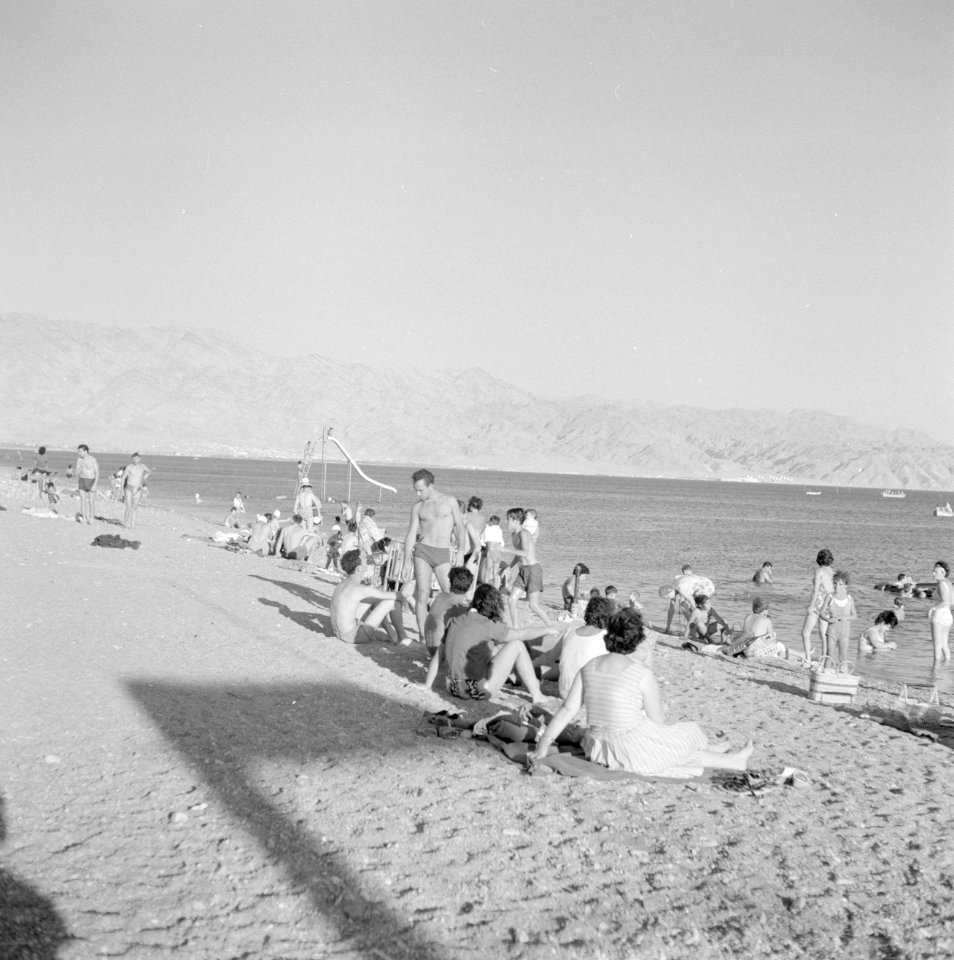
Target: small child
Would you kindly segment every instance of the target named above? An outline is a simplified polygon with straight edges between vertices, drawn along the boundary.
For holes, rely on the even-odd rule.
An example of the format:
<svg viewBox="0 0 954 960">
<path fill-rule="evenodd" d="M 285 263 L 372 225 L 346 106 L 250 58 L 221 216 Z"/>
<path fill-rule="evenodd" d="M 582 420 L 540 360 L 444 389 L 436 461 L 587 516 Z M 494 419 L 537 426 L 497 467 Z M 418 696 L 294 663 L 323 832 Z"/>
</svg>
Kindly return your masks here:
<svg viewBox="0 0 954 960">
<path fill-rule="evenodd" d="M 473 574 L 465 567 L 451 567 L 448 575 L 450 592 L 438 594 L 432 602 L 425 621 L 424 641 L 431 658 L 424 684 L 424 689 L 430 689 L 437 677 L 443 641 L 448 624 L 456 617 L 467 613 L 469 606 L 467 595 L 473 583 Z"/>
<path fill-rule="evenodd" d="M 642 612 L 643 606 L 640 601 L 640 595 L 638 591 L 632 591 L 629 595 L 628 602 L 628 606 L 630 609 L 634 609 Z"/>
<path fill-rule="evenodd" d="M 834 592 L 825 598 L 819 613 L 819 619 L 830 624 L 823 639 L 823 656 L 829 656 L 838 663 L 846 661 L 852 620 L 858 619 L 853 598 L 848 592 L 848 574 L 842 571 L 835 571 L 833 578 Z M 836 647 L 839 656 L 835 657 Z"/>
<path fill-rule="evenodd" d="M 726 622 L 711 605 L 710 598 L 702 593 L 695 597 L 695 609 L 690 616 L 683 634 L 683 640 L 706 644 L 720 644 L 724 641 L 719 632 L 729 630 Z"/>
<path fill-rule="evenodd" d="M 523 528 L 529 532 L 534 542 L 538 541 L 539 535 L 539 523 L 537 517 L 537 513 L 535 509 L 530 508 L 525 510 L 525 517 L 523 523 Z"/>
<path fill-rule="evenodd" d="M 588 566 L 581 562 L 575 565 L 570 576 L 564 581 L 561 592 L 565 611 L 572 612 L 574 602 L 584 600 L 584 595 L 581 590 L 590 573 Z"/>
<path fill-rule="evenodd" d="M 904 604 L 901 597 L 896 597 L 893 604 L 894 608 L 892 612 L 894 613 L 898 624 L 902 623 L 905 618 L 905 611 Z"/>
<path fill-rule="evenodd" d="M 894 612 L 889 610 L 879 613 L 875 619 L 874 624 L 861 634 L 858 641 L 858 654 L 873 653 L 880 649 L 896 649 L 897 645 L 895 641 L 887 642 L 885 638 L 888 632 L 898 626 L 898 619 Z"/>
<path fill-rule="evenodd" d="M 616 604 L 617 600 L 618 591 L 616 586 L 612 585 L 608 585 L 604 591 L 604 596 L 611 600 Z"/>
<path fill-rule="evenodd" d="M 60 499 L 56 489 L 55 478 L 56 474 L 55 473 L 47 478 L 45 486 L 45 493 L 49 504 L 49 508 L 52 510 Z"/>
<path fill-rule="evenodd" d="M 500 516 L 492 515 L 484 529 L 482 537 L 484 554 L 478 574 L 478 578 L 481 583 L 489 583 L 499 590 L 500 584 L 500 562 L 501 550 L 504 544 L 503 533 L 500 524 Z"/>
</svg>

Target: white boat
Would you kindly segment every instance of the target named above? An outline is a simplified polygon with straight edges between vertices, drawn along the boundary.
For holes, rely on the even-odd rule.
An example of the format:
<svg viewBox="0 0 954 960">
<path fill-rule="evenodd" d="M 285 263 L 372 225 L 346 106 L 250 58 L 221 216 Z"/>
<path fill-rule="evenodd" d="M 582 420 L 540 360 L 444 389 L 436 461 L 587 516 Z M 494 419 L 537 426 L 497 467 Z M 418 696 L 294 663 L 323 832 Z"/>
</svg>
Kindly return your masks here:
<svg viewBox="0 0 954 960">
<path fill-rule="evenodd" d="M 809 496 L 820 496 L 822 491 L 818 490 L 805 490 L 805 494 Z"/>
<path fill-rule="evenodd" d="M 944 506 L 938 505 L 934 508 L 933 513 L 935 517 L 954 517 L 954 509 L 948 501 Z"/>
<path fill-rule="evenodd" d="M 883 498 L 891 498 L 902 499 L 906 497 L 906 491 L 900 490 L 884 489 L 881 494 Z"/>
</svg>

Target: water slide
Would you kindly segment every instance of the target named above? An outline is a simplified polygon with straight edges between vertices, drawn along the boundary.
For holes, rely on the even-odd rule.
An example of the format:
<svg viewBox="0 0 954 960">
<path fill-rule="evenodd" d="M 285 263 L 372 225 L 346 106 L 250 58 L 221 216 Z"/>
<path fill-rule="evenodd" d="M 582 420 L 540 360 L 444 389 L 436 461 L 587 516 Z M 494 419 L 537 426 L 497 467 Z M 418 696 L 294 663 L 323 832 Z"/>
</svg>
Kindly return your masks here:
<svg viewBox="0 0 954 960">
<path fill-rule="evenodd" d="M 336 445 L 347 460 L 351 465 L 364 480 L 373 485 L 396 494 L 397 492 L 396 488 L 372 479 L 364 473 L 361 467 L 351 456 L 339 440 L 334 435 L 326 435 L 325 440 Z"/>
</svg>

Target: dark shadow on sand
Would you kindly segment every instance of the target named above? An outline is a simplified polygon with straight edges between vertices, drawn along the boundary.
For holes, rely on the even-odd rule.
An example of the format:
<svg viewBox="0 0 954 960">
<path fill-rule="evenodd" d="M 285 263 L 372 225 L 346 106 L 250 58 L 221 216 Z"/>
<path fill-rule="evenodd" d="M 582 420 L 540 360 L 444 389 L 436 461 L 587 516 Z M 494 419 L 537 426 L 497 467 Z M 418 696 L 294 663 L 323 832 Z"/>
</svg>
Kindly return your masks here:
<svg viewBox="0 0 954 960">
<path fill-rule="evenodd" d="M 290 581 L 273 579 L 256 574 L 249 574 L 250 578 L 254 579 L 280 587 L 298 598 L 312 605 L 321 607 L 327 611 L 327 604 L 321 594 L 317 591 L 304 585 Z"/>
<path fill-rule="evenodd" d="M 291 887 L 305 890 L 315 909 L 336 926 L 342 938 L 359 938 L 367 960 L 380 960 L 381 956 L 442 960 L 448 955 L 442 947 L 423 939 L 389 901 L 389 892 L 364 878 L 328 843 L 320 842 L 321 826 L 330 835 L 347 829 L 347 824 L 317 824 L 288 818 L 252 780 L 251 771 L 263 761 L 280 759 L 301 766 L 323 760 L 368 757 L 369 764 L 385 749 L 376 743 L 370 726 L 400 709 L 398 721 L 413 730 L 420 718 L 415 710 L 397 707 L 388 699 L 362 691 L 363 703 L 357 706 L 354 687 L 322 683 L 242 685 L 210 685 L 133 681 L 127 683 L 128 692 L 149 714 L 161 732 L 214 791 L 217 802 L 241 823 L 259 844 L 263 855 L 285 870 Z"/>
<path fill-rule="evenodd" d="M 752 677 L 740 677 L 739 679 L 745 680 L 760 685 L 766 686 L 774 690 L 791 695 L 795 695 L 808 699 L 808 696 L 806 687 L 789 684 L 754 676 Z"/>
<path fill-rule="evenodd" d="M 57 912 L 52 902 L 6 869 L 0 868 L 0 960 L 55 960 L 60 944 L 71 939 L 64 922 Z M 0 844 L 7 838 L 4 811 L 5 802 L 0 794 Z"/>
<path fill-rule="evenodd" d="M 307 610 L 296 610 L 280 602 L 260 597 L 259 602 L 264 605 L 276 609 L 278 613 L 307 630 L 331 638 L 333 632 L 330 617 L 327 613 Z"/>
</svg>

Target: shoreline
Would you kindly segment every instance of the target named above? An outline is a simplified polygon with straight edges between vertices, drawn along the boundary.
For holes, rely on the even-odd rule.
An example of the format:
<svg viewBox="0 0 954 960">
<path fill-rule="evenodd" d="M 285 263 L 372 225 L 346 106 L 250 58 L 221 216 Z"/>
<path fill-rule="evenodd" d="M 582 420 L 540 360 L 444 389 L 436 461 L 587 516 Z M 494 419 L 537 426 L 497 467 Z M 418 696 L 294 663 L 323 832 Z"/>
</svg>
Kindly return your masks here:
<svg viewBox="0 0 954 960">
<path fill-rule="evenodd" d="M 0 481 L 0 547 L 11 605 L 4 631 L 0 719 L 5 831 L 2 880 L 35 910 L 66 960 L 113 954 L 137 958 L 163 951 L 211 960 L 243 953 L 269 958 L 371 957 L 696 957 L 941 956 L 954 950 L 948 893 L 954 858 L 938 813 L 947 808 L 954 758 L 950 747 L 861 718 L 865 699 L 883 705 L 895 695 L 866 689 L 852 711 L 812 703 L 805 695 L 807 675 L 749 660 L 740 665 L 686 653 L 670 637 L 659 644 L 655 666 L 672 721 L 695 719 L 711 737 L 722 731 L 735 744 L 755 738 L 754 768 L 804 770 L 809 784 L 738 795 L 709 780 L 672 784 L 531 777 L 484 744 L 416 735 L 422 710 L 457 708 L 473 718 L 499 709 L 420 690 L 426 662 L 421 646 L 351 648 L 326 636 L 329 585 L 278 560 L 239 555 L 207 544 L 214 526 L 173 511 L 142 510 L 138 551 L 90 548 L 92 536 L 121 529 L 105 522 L 92 528 L 23 515 L 14 481 Z M 121 505 L 98 500 L 99 515 L 121 517 Z M 526 702 L 518 690 L 503 696 L 509 706 Z"/>
</svg>

